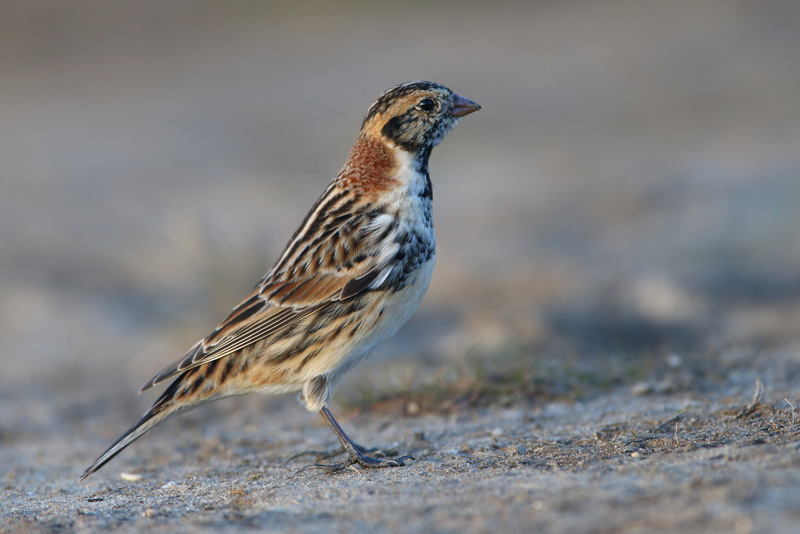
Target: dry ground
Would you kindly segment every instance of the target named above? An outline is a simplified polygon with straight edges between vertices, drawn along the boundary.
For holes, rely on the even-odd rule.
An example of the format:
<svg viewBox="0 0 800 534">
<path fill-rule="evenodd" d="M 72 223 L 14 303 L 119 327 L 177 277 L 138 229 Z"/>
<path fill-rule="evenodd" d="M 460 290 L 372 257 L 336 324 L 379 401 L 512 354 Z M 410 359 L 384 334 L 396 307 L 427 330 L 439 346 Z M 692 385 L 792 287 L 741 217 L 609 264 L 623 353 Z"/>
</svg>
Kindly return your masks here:
<svg viewBox="0 0 800 534">
<path fill-rule="evenodd" d="M 791 531 L 800 517 L 797 506 L 800 485 L 800 416 L 786 398 L 797 391 L 771 390 L 759 398 L 733 397 L 709 398 L 685 391 L 646 395 L 641 384 L 632 391 L 608 392 L 586 401 L 551 401 L 500 407 L 463 404 L 403 416 L 415 398 L 345 420 L 355 435 L 414 454 L 418 460 L 409 467 L 371 472 L 352 469 L 331 476 L 311 467 L 312 457 L 291 458 L 299 452 L 333 446 L 331 433 L 309 417 L 295 418 L 302 408 L 289 403 L 259 411 L 257 401 L 199 411 L 154 434 L 84 484 L 76 483 L 77 469 L 109 440 L 94 439 L 79 449 L 69 442 L 57 448 L 45 444 L 47 437 L 28 434 L 4 436 L 4 443 L 16 452 L 3 454 L 14 464 L 5 475 L 3 532 L 166 531 L 239 531 L 244 528 L 271 531 L 313 532 L 378 530 L 462 532 L 467 531 L 633 532 L 648 531 L 715 532 Z M 115 419 L 93 427 L 110 438 L 116 430 Z M 63 427 L 85 426 L 74 421 Z"/>
</svg>

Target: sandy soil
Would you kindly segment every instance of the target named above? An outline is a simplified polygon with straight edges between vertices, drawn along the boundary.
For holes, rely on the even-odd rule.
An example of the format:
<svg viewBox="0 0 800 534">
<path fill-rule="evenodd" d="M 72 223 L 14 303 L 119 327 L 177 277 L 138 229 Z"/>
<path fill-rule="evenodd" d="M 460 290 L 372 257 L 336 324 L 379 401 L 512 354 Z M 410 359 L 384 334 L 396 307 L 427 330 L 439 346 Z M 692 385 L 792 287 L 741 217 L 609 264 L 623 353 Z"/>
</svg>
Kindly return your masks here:
<svg viewBox="0 0 800 534">
<path fill-rule="evenodd" d="M 0 337 L 5 345 L 0 385 L 0 532 L 226 532 L 230 531 L 567 532 L 792 532 L 800 518 L 800 133 L 799 3 L 728 1 L 649 3 L 619 1 L 404 5 L 187 2 L 114 4 L 9 1 L 0 5 Z M 417 457 L 407 468 L 324 474 L 298 452 L 333 448 L 335 439 L 322 420 L 286 397 L 229 399 L 184 415 L 155 429 L 85 483 L 76 482 L 83 469 L 148 407 L 154 396 L 134 394 L 144 382 L 210 330 L 267 269 L 307 209 L 342 164 L 367 105 L 384 88 L 410 79 L 434 79 L 485 106 L 458 126 L 432 157 L 438 251 L 436 272 L 424 305 L 403 331 L 342 384 L 333 406 L 344 427 L 360 442 Z"/>
<path fill-rule="evenodd" d="M 32 447 L 10 440 L 15 452 L 3 454 L 13 465 L 5 475 L 3 532 L 98 531 L 237 531 L 243 528 L 272 531 L 314 532 L 366 530 L 469 532 L 507 531 L 598 532 L 614 531 L 715 532 L 792 531 L 800 516 L 796 503 L 800 483 L 799 414 L 783 399 L 796 391 L 779 390 L 768 393 L 758 401 L 737 397 L 711 398 L 690 393 L 642 395 L 617 391 L 583 402 L 551 402 L 525 407 L 484 407 L 409 416 L 383 411 L 345 419 L 354 434 L 414 454 L 418 460 L 405 468 L 366 472 L 354 469 L 330 475 L 312 467 L 313 457 L 291 458 L 295 454 L 334 445 L 328 430 L 299 415 L 301 409 L 291 404 L 259 411 L 254 401 L 221 410 L 202 410 L 155 433 L 83 485 L 75 481 L 77 467 L 106 442 L 96 438 L 55 448 L 41 439 Z M 107 431 L 116 426 L 110 422 L 99 429 Z"/>
</svg>

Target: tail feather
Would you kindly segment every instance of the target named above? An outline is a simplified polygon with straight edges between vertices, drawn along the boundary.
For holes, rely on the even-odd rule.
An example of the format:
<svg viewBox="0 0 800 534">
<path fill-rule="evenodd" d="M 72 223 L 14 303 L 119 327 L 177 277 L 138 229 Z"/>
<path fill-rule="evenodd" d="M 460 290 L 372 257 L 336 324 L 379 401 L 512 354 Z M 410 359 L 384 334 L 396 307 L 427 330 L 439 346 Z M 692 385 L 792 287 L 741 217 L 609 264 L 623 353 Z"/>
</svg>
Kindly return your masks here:
<svg viewBox="0 0 800 534">
<path fill-rule="evenodd" d="M 118 454 L 125 448 L 168 416 L 159 417 L 150 411 L 148 411 L 137 424 L 131 428 L 114 443 L 98 458 L 93 463 L 81 476 L 79 480 L 80 482 L 99 469 Z"/>
<path fill-rule="evenodd" d="M 169 386 L 149 410 L 143 415 L 141 419 L 115 442 L 98 458 L 91 464 L 81 476 L 79 481 L 83 480 L 99 469 L 128 446 L 156 425 L 166 419 L 195 407 L 198 403 L 176 403 L 175 400 L 186 374 L 186 372 Z"/>
</svg>

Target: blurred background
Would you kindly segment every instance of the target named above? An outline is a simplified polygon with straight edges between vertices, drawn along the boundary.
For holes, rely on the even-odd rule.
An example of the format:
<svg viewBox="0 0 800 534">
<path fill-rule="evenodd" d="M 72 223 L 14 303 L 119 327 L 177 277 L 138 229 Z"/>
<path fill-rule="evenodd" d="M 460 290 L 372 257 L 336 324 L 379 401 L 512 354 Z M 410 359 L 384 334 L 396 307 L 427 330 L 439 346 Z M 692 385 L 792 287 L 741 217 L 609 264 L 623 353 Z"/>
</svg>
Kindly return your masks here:
<svg viewBox="0 0 800 534">
<path fill-rule="evenodd" d="M 443 2 L 44 2 L 0 2 L 0 337 L 4 345 L 0 382 L 0 432 L 9 435 L 102 417 L 108 438 L 122 431 L 116 413 L 133 420 L 153 399 L 134 396 L 140 385 L 212 329 L 269 268 L 311 205 L 343 164 L 365 111 L 381 90 L 414 79 L 436 80 L 484 107 L 461 122 L 431 158 L 439 252 L 434 280 L 421 309 L 404 330 L 342 388 L 344 396 L 410 386 L 428 375 L 449 384 L 485 372 L 500 381 L 521 376 L 511 390 L 591 389 L 593 385 L 635 384 L 684 368 L 684 378 L 667 386 L 698 389 L 739 376 L 749 389 L 755 368 L 763 379 L 790 383 L 800 377 L 800 5 L 794 1 L 635 1 Z M 80 426 L 94 438 L 98 427 Z"/>
</svg>

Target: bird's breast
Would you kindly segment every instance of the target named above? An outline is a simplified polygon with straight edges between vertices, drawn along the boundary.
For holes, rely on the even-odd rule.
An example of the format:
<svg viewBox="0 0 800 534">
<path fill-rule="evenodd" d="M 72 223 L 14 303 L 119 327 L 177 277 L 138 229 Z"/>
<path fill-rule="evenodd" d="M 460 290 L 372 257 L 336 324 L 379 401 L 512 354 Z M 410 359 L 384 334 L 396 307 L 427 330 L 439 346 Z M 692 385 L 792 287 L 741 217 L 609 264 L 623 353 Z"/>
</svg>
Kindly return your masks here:
<svg viewBox="0 0 800 534">
<path fill-rule="evenodd" d="M 425 278 L 423 286 L 427 288 L 435 255 L 436 244 L 433 221 L 432 206 L 432 195 L 430 195 L 430 180 L 426 172 L 420 172 L 410 168 L 400 181 L 405 185 L 398 189 L 389 204 L 398 223 L 393 238 L 396 251 L 393 260 L 393 270 L 387 281 L 393 290 L 400 290 L 412 283 L 416 283 L 418 278 Z M 431 266 L 423 273 L 419 270 L 429 264 Z"/>
</svg>

